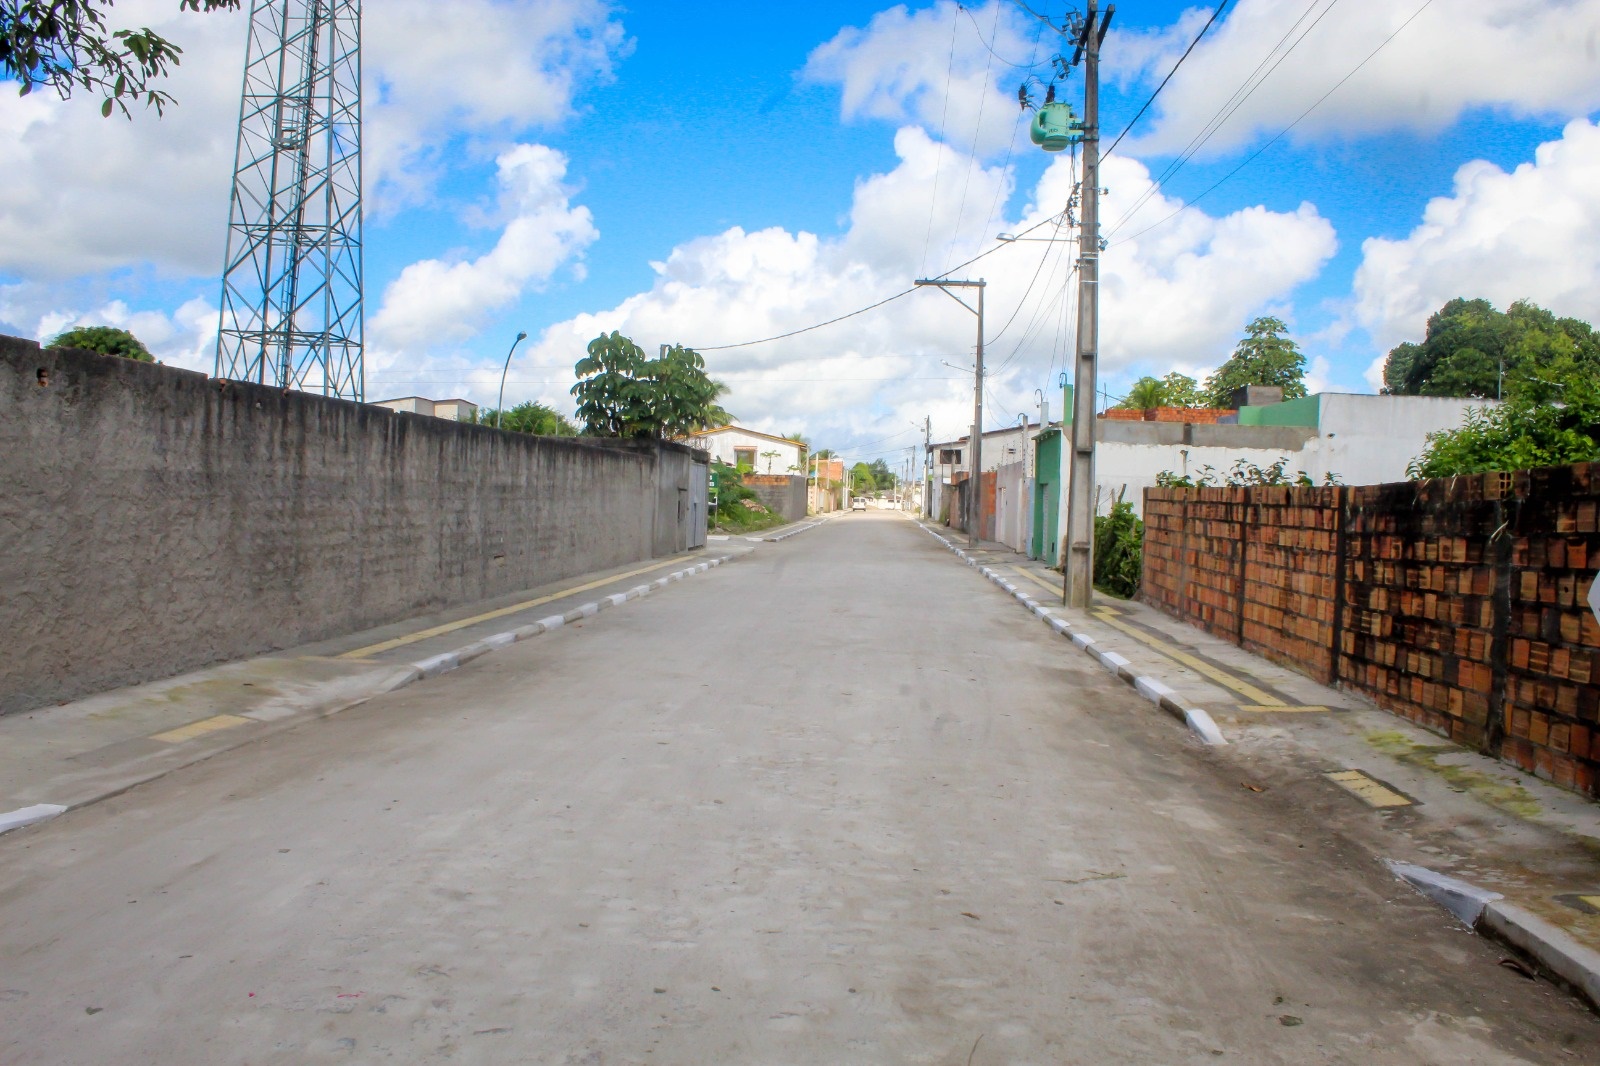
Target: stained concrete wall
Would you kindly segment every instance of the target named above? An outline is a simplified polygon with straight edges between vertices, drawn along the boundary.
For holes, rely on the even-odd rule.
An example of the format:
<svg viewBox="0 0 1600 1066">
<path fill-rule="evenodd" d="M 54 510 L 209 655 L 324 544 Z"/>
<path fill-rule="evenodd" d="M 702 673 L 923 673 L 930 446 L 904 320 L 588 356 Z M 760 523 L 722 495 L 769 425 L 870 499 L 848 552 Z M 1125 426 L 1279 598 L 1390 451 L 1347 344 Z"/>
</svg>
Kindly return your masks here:
<svg viewBox="0 0 1600 1066">
<path fill-rule="evenodd" d="M 750 474 L 743 477 L 743 483 L 754 491 L 762 504 L 789 521 L 799 521 L 807 516 L 807 479 L 803 476 L 767 475 Z"/>
<path fill-rule="evenodd" d="M 682 549 L 692 539 L 683 521 L 694 482 L 706 478 L 704 462 L 681 445 L 527 436 L 275 388 L 214 380 L 201 374 L 0 337 L 0 588 L 0 714 L 35 707 L 216 662 L 279 649 Z"/>
</svg>

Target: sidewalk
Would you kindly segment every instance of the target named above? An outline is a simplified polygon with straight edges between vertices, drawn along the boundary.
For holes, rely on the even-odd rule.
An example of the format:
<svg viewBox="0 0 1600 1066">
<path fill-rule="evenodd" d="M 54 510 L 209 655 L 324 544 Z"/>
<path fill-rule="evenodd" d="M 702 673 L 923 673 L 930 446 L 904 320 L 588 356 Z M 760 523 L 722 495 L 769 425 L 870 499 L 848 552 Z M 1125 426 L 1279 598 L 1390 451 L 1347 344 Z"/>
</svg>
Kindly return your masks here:
<svg viewBox="0 0 1600 1066">
<path fill-rule="evenodd" d="M 1328 816 L 1329 832 L 1352 836 L 1372 857 L 1388 862 L 1396 875 L 1446 905 L 1464 890 L 1477 903 L 1469 916 L 1453 909 L 1463 920 L 1516 945 L 1600 1006 L 1600 805 L 1422 730 L 1355 695 L 1325 686 L 1145 605 L 1097 593 L 1089 612 L 1062 607 L 1062 574 L 991 541 L 969 551 L 961 531 L 919 522 L 1019 599 L 1138 688 L 1141 694 L 1181 718 L 1183 708 L 1204 711 L 1227 743 L 1210 749 L 1245 788 Z"/>
<path fill-rule="evenodd" d="M 127 687 L 66 704 L 0 717 L 0 833 L 118 794 L 128 788 L 309 719 L 332 714 L 383 693 L 454 668 L 492 650 L 573 623 L 749 553 L 754 546 L 738 541 L 709 544 L 707 549 L 617 568 L 249 660 L 222 664 L 161 681 Z"/>
</svg>

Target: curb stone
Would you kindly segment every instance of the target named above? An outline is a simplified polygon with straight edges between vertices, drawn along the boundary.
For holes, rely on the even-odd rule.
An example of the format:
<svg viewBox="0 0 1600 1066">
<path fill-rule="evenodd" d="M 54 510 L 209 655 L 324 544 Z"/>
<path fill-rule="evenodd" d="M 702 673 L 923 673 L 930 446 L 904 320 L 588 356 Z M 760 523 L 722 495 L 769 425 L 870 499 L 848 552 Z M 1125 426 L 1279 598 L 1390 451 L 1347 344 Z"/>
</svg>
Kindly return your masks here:
<svg viewBox="0 0 1600 1066">
<path fill-rule="evenodd" d="M 1600 1010 L 1600 953 L 1584 945 L 1559 928 L 1515 904 L 1506 902 L 1503 895 L 1414 864 L 1386 859 L 1386 864 L 1396 877 L 1440 905 L 1470 929 L 1501 942 L 1526 955 L 1581 995 L 1591 1006 Z"/>
<path fill-rule="evenodd" d="M 1084 633 L 1075 631 L 1069 621 L 1050 614 L 1033 596 L 1017 587 L 996 570 L 985 565 L 921 522 L 917 525 L 931 535 L 970 567 L 976 569 L 992 582 L 1004 590 L 1059 635 L 1069 639 L 1108 671 L 1133 687 L 1138 694 L 1187 726 L 1193 735 L 1209 746 L 1226 745 L 1227 741 L 1211 717 L 1204 709 L 1190 705 L 1172 689 L 1155 678 L 1135 673 L 1131 662 L 1122 655 L 1098 648 L 1095 639 Z"/>
<path fill-rule="evenodd" d="M 624 594 L 608 596 L 559 615 L 549 616 L 533 623 L 478 639 L 460 648 L 410 663 L 394 663 L 395 676 L 363 695 L 299 713 L 269 724 L 272 731 L 288 727 L 299 721 L 336 713 L 374 697 L 454 670 L 486 654 L 597 614 L 600 610 L 642 596 L 694 575 L 703 573 L 739 557 L 732 556 L 707 560 L 675 571 L 647 585 L 636 586 Z M 111 791 L 77 800 L 68 805 L 43 803 L 0 814 L 0 834 L 50 819 L 70 809 L 84 807 L 203 760 L 267 734 L 255 730 L 237 744 L 197 751 L 195 758 L 160 768 L 158 772 L 131 782 L 120 783 Z"/>
</svg>

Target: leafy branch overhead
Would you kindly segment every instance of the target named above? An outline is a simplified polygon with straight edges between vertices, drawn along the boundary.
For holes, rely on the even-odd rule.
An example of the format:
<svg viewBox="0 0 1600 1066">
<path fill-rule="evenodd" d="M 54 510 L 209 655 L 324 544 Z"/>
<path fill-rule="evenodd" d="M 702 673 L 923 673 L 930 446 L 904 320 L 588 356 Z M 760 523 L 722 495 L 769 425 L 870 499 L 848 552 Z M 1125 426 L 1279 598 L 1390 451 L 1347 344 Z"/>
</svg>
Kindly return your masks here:
<svg viewBox="0 0 1600 1066">
<path fill-rule="evenodd" d="M 577 402 L 577 415 L 589 436 L 671 438 L 728 423 L 732 419 L 716 402 L 728 387 L 706 376 L 702 357 L 693 350 L 676 344 L 652 361 L 635 342 L 615 331 L 591 340 L 585 357 L 574 364 L 578 380 L 570 392 Z"/>
<path fill-rule="evenodd" d="M 142 100 L 160 114 L 166 104 L 175 102 L 170 94 L 151 85 L 169 74 L 169 68 L 179 65 L 182 48 L 148 28 L 112 30 L 106 18 L 114 0 L 0 0 L 0 73 L 20 84 L 20 95 L 27 95 L 40 86 L 52 87 L 61 99 L 69 99 L 77 90 L 102 96 L 101 114 L 108 117 L 115 108 L 131 118 L 128 105 Z M 179 8 L 194 11 L 235 10 L 241 0 L 179 0 Z"/>
</svg>

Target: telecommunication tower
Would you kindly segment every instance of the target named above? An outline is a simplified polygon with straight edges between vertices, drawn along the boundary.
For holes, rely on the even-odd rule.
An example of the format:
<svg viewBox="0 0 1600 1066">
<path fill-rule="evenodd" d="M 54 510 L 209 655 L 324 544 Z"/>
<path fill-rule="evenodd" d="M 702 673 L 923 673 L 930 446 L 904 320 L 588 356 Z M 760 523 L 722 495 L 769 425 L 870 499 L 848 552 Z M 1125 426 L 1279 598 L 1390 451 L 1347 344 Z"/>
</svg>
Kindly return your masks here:
<svg viewBox="0 0 1600 1066">
<path fill-rule="evenodd" d="M 364 399 L 362 279 L 360 0 L 252 0 L 223 277 L 215 377 L 271 384 L 358 400 Z"/>
</svg>

